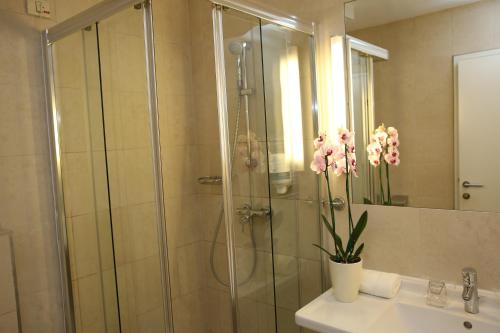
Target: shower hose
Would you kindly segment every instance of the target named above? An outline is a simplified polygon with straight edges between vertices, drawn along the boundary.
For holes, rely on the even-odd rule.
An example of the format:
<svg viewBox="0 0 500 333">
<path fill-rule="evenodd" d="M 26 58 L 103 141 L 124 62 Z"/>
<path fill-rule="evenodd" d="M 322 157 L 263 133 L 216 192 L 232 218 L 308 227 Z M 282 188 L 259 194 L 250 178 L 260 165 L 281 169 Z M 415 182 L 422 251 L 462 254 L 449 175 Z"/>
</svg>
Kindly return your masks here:
<svg viewBox="0 0 500 333">
<path fill-rule="evenodd" d="M 229 283 L 223 281 L 216 271 L 215 264 L 215 249 L 217 241 L 218 234 L 221 226 L 224 214 L 224 208 L 221 202 L 218 218 L 217 226 L 216 226 L 211 245 L 210 252 L 210 264 L 213 275 L 218 282 L 222 285 L 228 287 Z M 240 121 L 241 105 L 241 97 L 238 93 L 237 106 L 237 111 L 235 123 L 235 128 L 233 140 L 231 159 L 231 166 L 234 164 L 235 153 L 237 149 L 239 126 Z M 249 224 L 250 229 L 252 246 L 253 250 L 253 258 L 252 267 L 250 272 L 248 276 L 237 285 L 243 285 L 250 281 L 255 271 L 257 262 L 256 244 L 254 232 L 253 222 L 252 220 Z M 231 178 L 232 176 L 233 168 L 231 167 Z"/>
</svg>

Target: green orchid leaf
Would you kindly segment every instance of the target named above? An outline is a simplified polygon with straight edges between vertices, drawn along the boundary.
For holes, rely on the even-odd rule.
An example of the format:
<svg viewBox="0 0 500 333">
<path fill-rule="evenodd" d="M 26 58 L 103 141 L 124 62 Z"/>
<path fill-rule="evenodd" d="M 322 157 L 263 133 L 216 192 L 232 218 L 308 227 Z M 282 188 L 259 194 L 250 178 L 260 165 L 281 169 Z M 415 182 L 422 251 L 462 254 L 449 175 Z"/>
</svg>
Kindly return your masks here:
<svg viewBox="0 0 500 333">
<path fill-rule="evenodd" d="M 356 263 L 361 261 L 361 258 L 359 257 L 349 256 L 349 259 L 348 257 L 347 263 L 351 264 Z"/>
<path fill-rule="evenodd" d="M 317 244 L 311 244 L 314 246 L 318 248 L 322 251 L 329 255 L 330 259 L 335 260 L 336 256 L 330 253 L 329 251 Z"/>
<path fill-rule="evenodd" d="M 334 234 L 336 235 L 334 236 L 337 244 L 338 251 L 339 251 L 342 258 L 345 258 L 346 256 L 346 251 L 344 250 L 342 241 L 339 235 L 338 234 Z"/>
<path fill-rule="evenodd" d="M 353 257 L 360 257 L 360 255 L 362 252 L 364 248 L 364 243 L 362 243 L 357 249 L 354 254 Z"/>
<path fill-rule="evenodd" d="M 331 225 L 326 216 L 322 214 L 322 220 L 325 226 L 333 238 L 334 237 L 335 237 L 332 225 Z"/>
<path fill-rule="evenodd" d="M 361 216 L 358 221 L 351 234 L 349 239 L 346 251 L 348 253 L 352 253 L 356 244 L 358 240 L 365 228 L 367 224 L 368 217 L 368 213 L 366 210 Z"/>
</svg>

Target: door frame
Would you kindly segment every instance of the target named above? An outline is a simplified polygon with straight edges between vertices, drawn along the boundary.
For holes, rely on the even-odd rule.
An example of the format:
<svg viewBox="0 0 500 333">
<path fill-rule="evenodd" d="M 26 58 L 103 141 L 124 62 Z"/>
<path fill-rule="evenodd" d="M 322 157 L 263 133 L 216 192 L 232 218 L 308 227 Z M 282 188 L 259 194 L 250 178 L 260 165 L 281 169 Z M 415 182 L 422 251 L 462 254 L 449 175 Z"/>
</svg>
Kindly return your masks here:
<svg viewBox="0 0 500 333">
<path fill-rule="evenodd" d="M 492 49 L 488 50 L 457 55 L 453 55 L 453 89 L 454 97 L 453 95 L 454 103 L 453 111 L 454 121 L 454 210 L 460 210 L 460 181 L 459 174 L 460 176 L 459 159 L 459 135 L 458 131 L 459 121 L 459 103 L 458 99 L 459 95 L 458 82 L 458 66 L 460 62 L 465 60 L 484 57 L 494 55 L 500 55 L 500 49 Z"/>
<path fill-rule="evenodd" d="M 163 301 L 163 314 L 167 332 L 173 333 L 173 321 L 170 294 L 170 281 L 163 191 L 162 172 L 158 118 L 153 26 L 151 0 L 104 0 L 98 4 L 48 29 L 42 31 L 41 35 L 45 97 L 51 167 L 52 191 L 54 203 L 55 229 L 57 240 L 57 244 L 65 332 L 76 332 L 74 313 L 74 302 L 71 283 L 70 260 L 66 226 L 62 183 L 60 126 L 55 91 L 53 48 L 53 43 L 71 34 L 108 17 L 126 8 L 139 3 L 143 4 L 144 46 L 146 62 L 149 119 L 150 123 L 155 193 L 156 215 L 159 246 L 159 255 Z"/>
</svg>

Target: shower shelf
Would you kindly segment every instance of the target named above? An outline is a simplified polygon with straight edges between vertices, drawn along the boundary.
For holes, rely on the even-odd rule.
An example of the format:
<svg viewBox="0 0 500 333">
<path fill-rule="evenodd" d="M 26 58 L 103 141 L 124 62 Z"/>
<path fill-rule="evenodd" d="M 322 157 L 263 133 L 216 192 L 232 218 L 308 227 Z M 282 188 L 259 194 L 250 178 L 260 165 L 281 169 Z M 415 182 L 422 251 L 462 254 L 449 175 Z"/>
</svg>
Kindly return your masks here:
<svg viewBox="0 0 500 333">
<path fill-rule="evenodd" d="M 204 176 L 198 178 L 198 183 L 204 185 L 221 185 L 222 183 L 222 177 L 218 176 Z"/>
</svg>

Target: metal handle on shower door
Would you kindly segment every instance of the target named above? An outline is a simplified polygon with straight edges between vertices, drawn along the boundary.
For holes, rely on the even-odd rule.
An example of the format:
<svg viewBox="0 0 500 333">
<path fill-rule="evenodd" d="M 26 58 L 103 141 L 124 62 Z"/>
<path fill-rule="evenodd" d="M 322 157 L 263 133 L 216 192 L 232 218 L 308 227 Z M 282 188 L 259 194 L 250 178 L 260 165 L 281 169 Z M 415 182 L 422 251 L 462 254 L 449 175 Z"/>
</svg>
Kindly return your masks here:
<svg viewBox="0 0 500 333">
<path fill-rule="evenodd" d="M 468 181 L 464 181 L 462 184 L 463 187 L 466 188 L 474 187 L 477 188 L 483 187 L 483 185 L 481 184 L 473 184 Z"/>
</svg>

